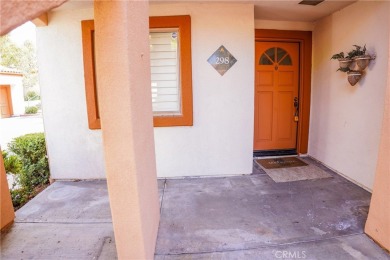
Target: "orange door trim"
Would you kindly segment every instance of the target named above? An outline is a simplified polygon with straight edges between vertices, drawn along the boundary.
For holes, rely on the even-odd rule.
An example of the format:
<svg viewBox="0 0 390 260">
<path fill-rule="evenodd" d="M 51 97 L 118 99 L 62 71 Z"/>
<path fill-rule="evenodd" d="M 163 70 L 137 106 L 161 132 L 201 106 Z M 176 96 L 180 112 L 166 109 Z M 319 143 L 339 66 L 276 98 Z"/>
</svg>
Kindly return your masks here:
<svg viewBox="0 0 390 260">
<path fill-rule="evenodd" d="M 299 54 L 300 58 L 299 75 L 299 118 L 297 130 L 297 145 L 296 149 L 299 154 L 306 154 L 308 150 L 309 123 L 310 115 L 310 106 L 311 84 L 311 75 L 312 43 L 312 32 L 308 31 L 290 31 L 278 30 L 256 29 L 255 32 L 255 41 L 264 42 L 292 42 L 299 43 Z"/>
</svg>

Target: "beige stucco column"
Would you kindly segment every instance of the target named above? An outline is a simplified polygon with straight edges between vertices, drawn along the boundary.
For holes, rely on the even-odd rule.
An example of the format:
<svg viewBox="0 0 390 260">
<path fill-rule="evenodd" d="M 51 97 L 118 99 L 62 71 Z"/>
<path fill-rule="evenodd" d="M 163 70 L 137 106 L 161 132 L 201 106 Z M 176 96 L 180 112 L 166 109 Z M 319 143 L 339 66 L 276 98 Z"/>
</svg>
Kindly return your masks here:
<svg viewBox="0 0 390 260">
<path fill-rule="evenodd" d="M 388 81 L 387 92 L 385 100 L 385 109 L 383 121 L 381 139 L 375 179 L 368 217 L 365 228 L 365 232 L 377 242 L 388 250 L 390 250 L 390 60 L 389 58 Z"/>
<path fill-rule="evenodd" d="M 149 12 L 148 1 L 101 1 L 95 0 L 95 24 L 96 70 L 98 93 L 105 159 L 106 172 L 112 216 L 118 255 L 120 259 L 153 259 L 159 221 L 159 209 L 155 161 L 150 82 L 149 41 L 149 31 L 148 20 Z"/>
<path fill-rule="evenodd" d="M 0 190 L 1 201 L 0 210 L 0 229 L 2 229 L 13 222 L 15 216 L 10 194 L 5 171 L 3 159 L 1 155 L 1 148 L 0 151 Z"/>
</svg>

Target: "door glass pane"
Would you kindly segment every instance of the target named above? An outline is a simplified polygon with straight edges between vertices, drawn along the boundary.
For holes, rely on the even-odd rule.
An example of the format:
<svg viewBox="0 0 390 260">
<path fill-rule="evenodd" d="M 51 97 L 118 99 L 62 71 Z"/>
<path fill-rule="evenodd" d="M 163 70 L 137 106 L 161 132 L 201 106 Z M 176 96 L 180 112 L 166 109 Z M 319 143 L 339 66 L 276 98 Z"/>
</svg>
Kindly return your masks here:
<svg viewBox="0 0 390 260">
<path fill-rule="evenodd" d="M 290 55 L 286 55 L 288 56 L 285 56 L 281 62 L 279 62 L 279 65 L 292 65 L 292 61 Z"/>
<path fill-rule="evenodd" d="M 277 48 L 271 48 L 265 51 L 265 52 L 272 61 L 275 61 L 275 49 Z"/>
<path fill-rule="evenodd" d="M 262 65 L 273 65 L 273 63 L 264 53 L 260 58 L 259 64 Z"/>
<path fill-rule="evenodd" d="M 284 49 L 278 48 L 277 49 L 277 62 L 280 62 L 282 59 L 287 53 Z"/>
</svg>

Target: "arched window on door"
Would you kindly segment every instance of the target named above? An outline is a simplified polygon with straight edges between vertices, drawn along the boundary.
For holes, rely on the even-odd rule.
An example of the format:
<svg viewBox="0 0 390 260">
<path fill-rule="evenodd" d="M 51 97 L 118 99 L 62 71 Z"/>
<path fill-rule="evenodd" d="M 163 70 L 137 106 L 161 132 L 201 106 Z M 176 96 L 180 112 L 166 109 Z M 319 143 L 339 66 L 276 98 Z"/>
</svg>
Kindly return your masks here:
<svg viewBox="0 0 390 260">
<path fill-rule="evenodd" d="M 266 50 L 261 56 L 259 61 L 259 65 L 279 65 L 290 66 L 292 65 L 292 61 L 290 55 L 284 49 L 276 47 L 274 47 Z"/>
</svg>

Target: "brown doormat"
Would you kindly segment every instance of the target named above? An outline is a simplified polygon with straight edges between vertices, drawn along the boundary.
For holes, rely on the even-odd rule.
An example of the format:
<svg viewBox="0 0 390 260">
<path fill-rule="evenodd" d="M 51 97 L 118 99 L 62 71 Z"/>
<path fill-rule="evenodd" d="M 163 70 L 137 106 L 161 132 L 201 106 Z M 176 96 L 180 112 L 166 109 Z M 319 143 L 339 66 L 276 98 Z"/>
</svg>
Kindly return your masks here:
<svg viewBox="0 0 390 260">
<path fill-rule="evenodd" d="M 308 164 L 295 157 L 285 157 L 283 158 L 263 159 L 257 159 L 256 162 L 266 169 L 276 169 L 281 168 L 296 167 L 307 166 Z"/>
</svg>

